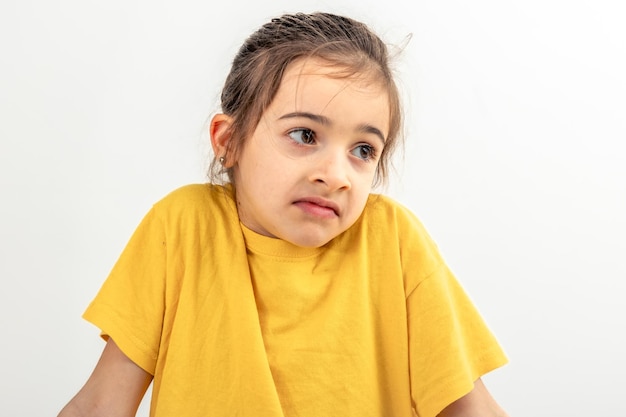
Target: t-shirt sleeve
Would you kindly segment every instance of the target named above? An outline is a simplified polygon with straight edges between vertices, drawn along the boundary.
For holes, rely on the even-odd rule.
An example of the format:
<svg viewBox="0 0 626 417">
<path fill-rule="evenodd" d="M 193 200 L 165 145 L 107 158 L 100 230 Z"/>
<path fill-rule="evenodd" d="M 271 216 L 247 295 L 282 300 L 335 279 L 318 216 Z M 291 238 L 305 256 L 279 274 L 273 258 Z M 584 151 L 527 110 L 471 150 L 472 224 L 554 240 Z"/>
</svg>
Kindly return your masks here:
<svg viewBox="0 0 626 417">
<path fill-rule="evenodd" d="M 499 344 L 468 296 L 445 263 L 441 263 L 437 269 L 419 283 L 407 298 L 411 390 L 415 408 L 420 417 L 434 417 L 448 405 L 471 391 L 475 380 L 490 371 L 505 364 L 507 359 Z"/>
<path fill-rule="evenodd" d="M 153 208 L 144 218 L 134 233 L 100 290 L 83 315 L 83 318 L 100 328 L 102 337 L 106 340 L 111 337 L 122 351 L 134 362 L 147 372 L 154 374 L 162 330 L 164 312 L 166 264 L 166 240 L 163 226 Z"/>
</svg>

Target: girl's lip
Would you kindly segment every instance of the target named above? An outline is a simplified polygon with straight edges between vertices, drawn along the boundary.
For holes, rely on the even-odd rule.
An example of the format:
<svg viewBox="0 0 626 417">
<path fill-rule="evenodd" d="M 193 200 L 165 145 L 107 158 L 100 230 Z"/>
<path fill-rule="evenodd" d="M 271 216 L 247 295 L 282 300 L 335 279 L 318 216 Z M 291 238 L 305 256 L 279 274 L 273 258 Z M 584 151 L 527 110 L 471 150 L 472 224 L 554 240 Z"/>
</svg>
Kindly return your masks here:
<svg viewBox="0 0 626 417">
<path fill-rule="evenodd" d="M 297 204 L 301 203 L 308 204 L 315 206 L 319 206 L 319 207 L 332 210 L 334 212 L 335 216 L 339 216 L 340 211 L 338 204 L 337 204 L 331 200 L 326 199 L 321 197 L 311 196 L 313 197 L 306 197 L 296 200 L 293 204 Z"/>
</svg>

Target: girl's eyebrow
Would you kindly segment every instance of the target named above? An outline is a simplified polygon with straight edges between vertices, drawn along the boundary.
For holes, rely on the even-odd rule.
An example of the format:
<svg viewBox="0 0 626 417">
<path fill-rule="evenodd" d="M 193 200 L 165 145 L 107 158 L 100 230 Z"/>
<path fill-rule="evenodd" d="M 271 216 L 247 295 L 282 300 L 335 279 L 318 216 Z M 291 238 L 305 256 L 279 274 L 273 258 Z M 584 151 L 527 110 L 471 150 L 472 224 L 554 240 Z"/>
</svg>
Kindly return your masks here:
<svg viewBox="0 0 626 417">
<path fill-rule="evenodd" d="M 307 112 L 291 112 L 283 115 L 279 117 L 279 120 L 294 118 L 306 118 L 315 122 L 323 125 L 328 126 L 333 125 L 331 121 L 328 117 L 321 115 L 311 113 Z M 360 132 L 373 134 L 379 138 L 383 145 L 385 144 L 385 138 L 383 134 L 379 129 L 374 126 L 367 124 L 362 124 L 357 128 Z"/>
<path fill-rule="evenodd" d="M 323 125 L 332 125 L 331 121 L 328 117 L 307 112 L 291 112 L 293 113 L 288 113 L 281 116 L 279 120 L 294 118 L 306 118 Z"/>
</svg>

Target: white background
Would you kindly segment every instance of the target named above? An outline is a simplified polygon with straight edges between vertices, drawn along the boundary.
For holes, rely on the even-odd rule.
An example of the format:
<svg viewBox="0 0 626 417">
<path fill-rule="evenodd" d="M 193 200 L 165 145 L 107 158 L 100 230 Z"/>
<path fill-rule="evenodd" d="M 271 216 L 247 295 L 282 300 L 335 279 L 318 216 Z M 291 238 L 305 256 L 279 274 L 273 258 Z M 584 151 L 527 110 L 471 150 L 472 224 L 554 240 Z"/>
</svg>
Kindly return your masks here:
<svg viewBox="0 0 626 417">
<path fill-rule="evenodd" d="M 366 22 L 391 44 L 402 45 L 410 32 L 413 36 L 397 61 L 399 80 L 407 102 L 407 145 L 387 192 L 412 208 L 420 216 L 510 356 L 511 363 L 484 378 L 490 389 L 512 416 L 623 416 L 625 383 L 626 207 L 626 13 L 621 1 L 409 1 L 296 1 L 165 1 L 3 0 L 0 4 L 0 416 L 54 416 L 86 380 L 103 346 L 96 329 L 80 318 L 136 226 L 151 204 L 179 185 L 204 181 L 208 147 L 203 123 L 216 109 L 220 89 L 234 53 L 245 37 L 268 19 L 284 12 L 325 10 L 346 14 Z M 147 416 L 145 404 L 138 415 Z"/>
</svg>

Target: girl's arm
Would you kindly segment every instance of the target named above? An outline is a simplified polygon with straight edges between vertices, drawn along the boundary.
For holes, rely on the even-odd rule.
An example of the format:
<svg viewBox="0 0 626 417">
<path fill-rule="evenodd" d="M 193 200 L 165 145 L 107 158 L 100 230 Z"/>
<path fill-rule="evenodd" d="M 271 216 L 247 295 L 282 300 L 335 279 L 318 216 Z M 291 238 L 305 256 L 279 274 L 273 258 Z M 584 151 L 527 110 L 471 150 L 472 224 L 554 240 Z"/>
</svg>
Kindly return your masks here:
<svg viewBox="0 0 626 417">
<path fill-rule="evenodd" d="M 112 417 L 130 417 L 135 415 L 139 405 L 153 377 L 134 363 L 118 348 L 113 339 L 109 339 L 105 347 L 101 357 L 92 374 L 84 386 L 72 400 L 63 408 L 58 417 L 77 417 L 82 416 L 97 417 L 101 416 Z"/>
<path fill-rule="evenodd" d="M 458 400 L 452 403 L 441 412 L 437 417 L 473 417 L 477 416 L 484 417 L 508 417 L 508 414 L 498 405 L 485 386 L 480 378 L 475 383 L 472 391 Z"/>
</svg>

